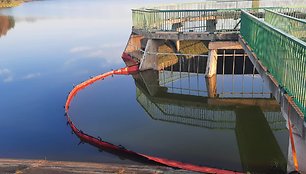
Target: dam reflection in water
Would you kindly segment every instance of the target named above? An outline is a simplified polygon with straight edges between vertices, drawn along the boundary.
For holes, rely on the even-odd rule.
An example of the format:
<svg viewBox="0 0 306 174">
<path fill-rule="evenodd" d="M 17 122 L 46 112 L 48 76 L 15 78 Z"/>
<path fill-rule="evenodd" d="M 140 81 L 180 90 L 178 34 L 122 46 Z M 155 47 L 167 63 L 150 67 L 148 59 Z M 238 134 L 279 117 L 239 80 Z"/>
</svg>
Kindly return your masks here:
<svg viewBox="0 0 306 174">
<path fill-rule="evenodd" d="M 234 161 L 240 161 L 240 170 L 245 171 L 265 173 L 286 173 L 287 163 L 287 151 L 285 145 L 280 145 L 275 136 L 277 131 L 286 131 L 286 123 L 280 111 L 280 107 L 271 94 L 269 90 L 243 50 L 218 50 L 217 67 L 217 75 L 209 78 L 205 76 L 207 61 L 207 55 L 209 42 L 205 41 L 180 41 L 179 51 L 174 41 L 159 41 L 156 55 L 160 71 L 147 70 L 133 76 L 135 80 L 136 87 L 137 101 L 154 121 L 155 120 L 185 126 L 203 128 L 203 131 L 230 133 L 232 136 L 224 135 L 219 137 L 218 144 L 214 144 L 213 147 L 208 143 L 197 149 L 190 145 L 186 147 L 199 152 L 199 156 L 204 155 L 206 159 L 204 163 L 209 164 L 209 159 L 219 158 L 225 163 L 229 164 Z M 135 60 L 141 60 L 144 54 L 144 49 L 147 41 L 142 37 L 135 35 L 131 35 L 125 52 L 129 54 Z M 214 151 L 215 155 L 209 154 L 201 154 L 202 151 Z M 226 149 L 224 154 L 218 153 L 218 148 Z M 212 137 L 196 137 L 199 139 L 208 139 Z M 238 150 L 233 153 L 229 152 L 234 149 Z M 215 136 L 213 132 L 207 136 Z M 232 155 L 228 159 L 226 155 Z M 232 141 L 228 141 L 229 136 Z"/>
<path fill-rule="evenodd" d="M 270 172 L 280 172 L 286 173 L 286 154 L 283 153 L 273 133 L 279 131 L 286 130 L 286 123 L 281 114 L 278 104 L 271 96 L 265 87 L 259 75 L 254 74 L 248 75 L 217 75 L 213 81 L 205 81 L 204 74 L 194 72 L 174 71 L 172 66 L 169 71 L 165 70 L 159 71 L 147 71 L 134 75 L 137 93 L 137 100 L 152 119 L 187 126 L 194 126 L 217 131 L 221 130 L 235 133 L 241 165 L 243 171 Z M 238 81 L 243 79 L 247 84 L 255 80 L 256 87 L 248 87 L 241 91 L 237 91 L 238 85 L 245 85 L 242 83 L 236 83 L 234 81 Z M 235 84 L 226 83 L 226 88 L 237 89 L 233 91 L 224 92 L 224 85 L 223 81 L 232 82 Z M 221 147 L 226 149 L 229 145 L 226 138 L 224 138 Z M 217 90 L 213 90 L 214 94 L 210 94 L 209 86 L 215 86 L 216 89 L 221 89 L 220 92 Z M 204 147 L 196 150 L 203 151 L 210 150 L 211 147 Z M 216 158 L 225 158 L 223 155 Z M 236 88 L 231 88 L 233 84 Z M 257 90 L 260 85 L 260 91 Z M 197 137 L 201 139 L 206 137 Z M 216 83 L 213 85 L 208 83 Z"/>
<path fill-rule="evenodd" d="M 127 134 L 123 139 L 115 138 L 114 142 L 122 144 L 130 150 L 155 156 L 194 164 L 240 171 L 245 171 L 269 173 L 286 173 L 288 144 L 283 142 L 288 140 L 286 123 L 281 114 L 278 103 L 274 100 L 264 83 L 252 65 L 245 66 L 245 70 L 235 73 L 224 71 L 219 72 L 215 77 L 207 79 L 204 74 L 206 57 L 191 57 L 184 60 L 180 59 L 159 71 L 149 70 L 132 75 L 135 82 L 136 94 L 136 100 L 150 119 L 150 123 L 144 123 L 138 118 L 125 118 L 133 122 L 135 127 L 141 126 L 141 133 Z M 133 160 L 132 158 L 112 152 L 116 155 Z M 140 137 L 148 137 L 144 139 Z"/>
</svg>

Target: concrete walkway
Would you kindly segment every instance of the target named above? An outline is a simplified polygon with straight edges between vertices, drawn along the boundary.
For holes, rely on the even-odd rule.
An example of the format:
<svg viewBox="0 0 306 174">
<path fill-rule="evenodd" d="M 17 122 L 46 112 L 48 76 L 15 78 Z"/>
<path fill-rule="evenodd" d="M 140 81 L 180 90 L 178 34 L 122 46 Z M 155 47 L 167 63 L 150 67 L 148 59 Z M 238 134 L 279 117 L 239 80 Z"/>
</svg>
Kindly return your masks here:
<svg viewBox="0 0 306 174">
<path fill-rule="evenodd" d="M 159 174 L 163 173 L 174 174 L 181 174 L 185 173 L 194 174 L 194 172 L 190 172 L 182 170 L 175 170 L 171 168 L 158 166 L 140 165 L 117 164 L 97 163 L 71 162 L 57 161 L 35 160 L 22 160 L 4 159 L 0 159 L 0 173 L 3 174 L 99 174 L 103 173 L 112 174 L 112 173 L 117 174 L 149 174 Z"/>
</svg>

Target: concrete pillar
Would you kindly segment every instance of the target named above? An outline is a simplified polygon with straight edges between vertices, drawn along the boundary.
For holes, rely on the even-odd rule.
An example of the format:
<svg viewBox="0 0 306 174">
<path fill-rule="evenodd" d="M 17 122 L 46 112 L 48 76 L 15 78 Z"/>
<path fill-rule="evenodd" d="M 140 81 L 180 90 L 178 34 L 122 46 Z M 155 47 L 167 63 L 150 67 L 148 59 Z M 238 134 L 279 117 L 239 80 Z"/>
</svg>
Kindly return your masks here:
<svg viewBox="0 0 306 174">
<path fill-rule="evenodd" d="M 208 46 L 209 51 L 207 64 L 206 71 L 206 77 L 210 77 L 216 74 L 217 68 L 217 50 L 220 49 L 242 49 L 242 47 L 239 42 L 227 41 L 219 41 L 215 42 L 210 42 Z"/>
<path fill-rule="evenodd" d="M 167 90 L 168 89 L 159 85 L 159 72 L 155 70 L 147 70 L 139 73 L 141 79 L 145 85 L 150 95 L 151 96 L 155 96 L 163 92 L 166 92 Z"/>
<path fill-rule="evenodd" d="M 209 50 L 207 65 L 206 70 L 206 77 L 211 77 L 215 75 L 216 75 L 217 67 L 217 50 Z"/>
<path fill-rule="evenodd" d="M 211 19 L 213 20 L 207 20 L 206 23 L 206 31 L 209 32 L 215 32 L 216 30 L 217 20 L 215 19 Z"/>
<path fill-rule="evenodd" d="M 179 43 L 180 45 L 179 40 L 166 40 L 164 41 L 167 46 L 171 48 L 174 53 L 175 53 L 179 52 L 178 48 L 179 50 Z"/>
<path fill-rule="evenodd" d="M 156 54 L 158 51 L 159 46 L 163 44 L 162 40 L 149 39 L 146 46 L 145 51 L 145 52 L 142 59 L 141 60 L 140 67 L 140 71 L 149 70 L 149 69 L 158 70 L 158 59 Z"/>
<path fill-rule="evenodd" d="M 176 43 L 176 50 L 179 51 L 180 51 L 180 40 L 177 40 Z"/>
<path fill-rule="evenodd" d="M 173 23 L 172 25 L 172 29 L 170 30 L 175 31 L 179 31 L 183 26 L 184 25 L 180 22 L 176 23 Z"/>
<path fill-rule="evenodd" d="M 209 98 L 213 98 L 217 97 L 217 76 L 216 74 L 210 77 L 207 77 L 205 78 L 207 90 L 208 92 L 208 96 Z"/>
</svg>

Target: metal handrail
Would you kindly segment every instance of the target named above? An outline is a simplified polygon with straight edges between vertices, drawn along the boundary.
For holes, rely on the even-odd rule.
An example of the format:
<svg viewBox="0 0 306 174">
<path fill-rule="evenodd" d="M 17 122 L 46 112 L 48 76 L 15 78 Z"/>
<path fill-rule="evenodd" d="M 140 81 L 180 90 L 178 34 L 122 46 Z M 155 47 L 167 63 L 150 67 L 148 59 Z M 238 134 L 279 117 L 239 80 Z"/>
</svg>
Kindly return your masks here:
<svg viewBox="0 0 306 174">
<path fill-rule="evenodd" d="M 241 34 L 248 44 L 252 49 L 258 58 L 273 76 L 284 90 L 291 96 L 292 96 L 294 101 L 304 114 L 306 116 L 306 80 L 305 82 L 306 74 L 306 43 L 299 39 L 259 19 L 245 11 L 242 11 Z"/>
<path fill-rule="evenodd" d="M 185 9 L 183 10 L 190 9 L 203 9 L 214 8 L 214 9 L 222 7 L 225 8 L 235 8 L 233 7 L 239 8 L 254 7 L 259 6 L 257 7 L 280 6 L 294 7 L 299 6 L 305 6 L 304 2 L 300 0 L 292 0 L 291 2 L 287 0 L 271 0 L 267 1 L 257 0 L 207 0 L 209 1 L 199 2 L 195 2 L 168 4 L 159 5 L 155 6 L 150 6 L 146 9 L 170 10 L 174 10 Z"/>
<path fill-rule="evenodd" d="M 265 15 L 265 19 L 264 21 L 277 28 L 285 32 L 293 37 L 295 37 L 305 42 L 306 40 L 306 20 L 304 20 L 293 17 L 283 14 L 275 12 L 270 10 L 266 10 Z"/>
<path fill-rule="evenodd" d="M 283 16 L 281 17 L 287 18 L 291 20 L 293 20 L 301 23 L 306 24 L 306 20 L 301 19 L 290 16 L 280 13 L 267 9 L 264 10 L 267 11 L 276 15 Z"/>
<path fill-rule="evenodd" d="M 222 8 L 222 6 L 214 5 L 219 8 L 199 8 L 195 9 L 181 8 L 176 9 L 148 8 L 132 9 L 133 28 L 143 30 L 150 32 L 164 31 L 169 32 L 175 31 L 178 32 L 216 32 L 220 31 L 224 32 L 235 31 L 239 31 L 241 10 L 251 11 L 258 14 L 262 16 L 266 9 L 271 10 L 282 12 L 288 11 L 289 7 L 273 7 L 275 6 L 255 7 L 248 6 L 238 7 Z M 291 8 L 295 10 L 305 9 L 299 7 L 305 7 L 306 10 L 306 5 L 295 8 Z M 221 2 L 219 1 L 208 1 L 211 2 Z"/>
<path fill-rule="evenodd" d="M 306 48 L 306 43 L 299 39 L 293 36 L 292 36 L 285 32 L 277 28 L 276 28 L 270 24 L 264 21 L 260 20 L 256 17 L 244 10 L 242 10 L 243 15 L 246 15 L 259 25 L 263 26 L 261 27 L 265 27 L 269 30 L 272 30 L 279 33 L 284 37 L 285 37 L 290 40 L 296 42 L 302 46 L 304 48 Z"/>
</svg>

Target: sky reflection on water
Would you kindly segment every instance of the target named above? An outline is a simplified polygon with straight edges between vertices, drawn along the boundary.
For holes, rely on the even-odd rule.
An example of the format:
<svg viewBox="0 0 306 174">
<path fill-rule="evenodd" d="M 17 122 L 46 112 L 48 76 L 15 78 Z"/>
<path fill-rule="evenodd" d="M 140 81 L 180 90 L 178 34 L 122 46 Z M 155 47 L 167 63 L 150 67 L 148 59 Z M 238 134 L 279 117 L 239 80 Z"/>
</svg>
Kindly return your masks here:
<svg viewBox="0 0 306 174">
<path fill-rule="evenodd" d="M 72 90 L 72 85 L 87 79 L 91 76 L 124 66 L 121 56 L 131 31 L 131 14 L 130 9 L 142 4 L 134 0 L 124 1 L 80 1 L 66 0 L 62 1 L 41 1 L 28 3 L 16 8 L 7 10 L 0 10 L 0 14 L 4 16 L 13 16 L 16 25 L 0 38 L 0 126 L 2 130 L 0 134 L 4 141 L 0 141 L 0 158 L 27 158 L 60 160 L 119 162 L 125 162 L 107 153 L 98 153 L 96 149 L 86 145 L 77 146 L 79 140 L 70 133 L 70 128 L 66 126 L 63 107 L 68 91 Z M 151 119 L 136 99 L 137 94 L 134 80 L 130 75 L 106 80 L 96 84 L 79 94 L 71 109 L 76 123 L 83 130 L 95 136 L 99 136 L 116 144 L 122 144 L 134 150 L 141 152 L 159 156 L 164 156 L 198 164 L 204 164 L 238 170 L 242 170 L 235 130 L 215 130 L 170 123 Z M 273 132 L 285 157 L 288 139 L 286 130 Z"/>
<path fill-rule="evenodd" d="M 0 60 L 0 104 L 1 118 L 0 126 L 3 130 L 0 135 L 5 141 L 0 141 L 0 156 L 11 158 L 30 158 L 62 160 L 105 161 L 118 161 L 107 154 L 101 155 L 94 149 L 83 146 L 77 147 L 78 140 L 70 134 L 70 130 L 66 126 L 62 108 L 67 94 L 74 84 L 86 79 L 91 75 L 99 74 L 113 68 L 124 66 L 120 58 L 130 32 L 129 16 L 123 13 L 119 22 L 120 16 L 111 15 L 107 18 L 102 14 L 118 4 L 108 2 L 107 7 L 103 2 L 95 1 L 89 2 L 85 12 L 83 8 L 87 1 L 74 1 L 72 6 L 71 1 L 46 1 L 29 3 L 16 8 L 7 10 L 1 10 L 0 14 L 14 17 L 16 25 L 0 38 L 1 55 Z"/>
</svg>

